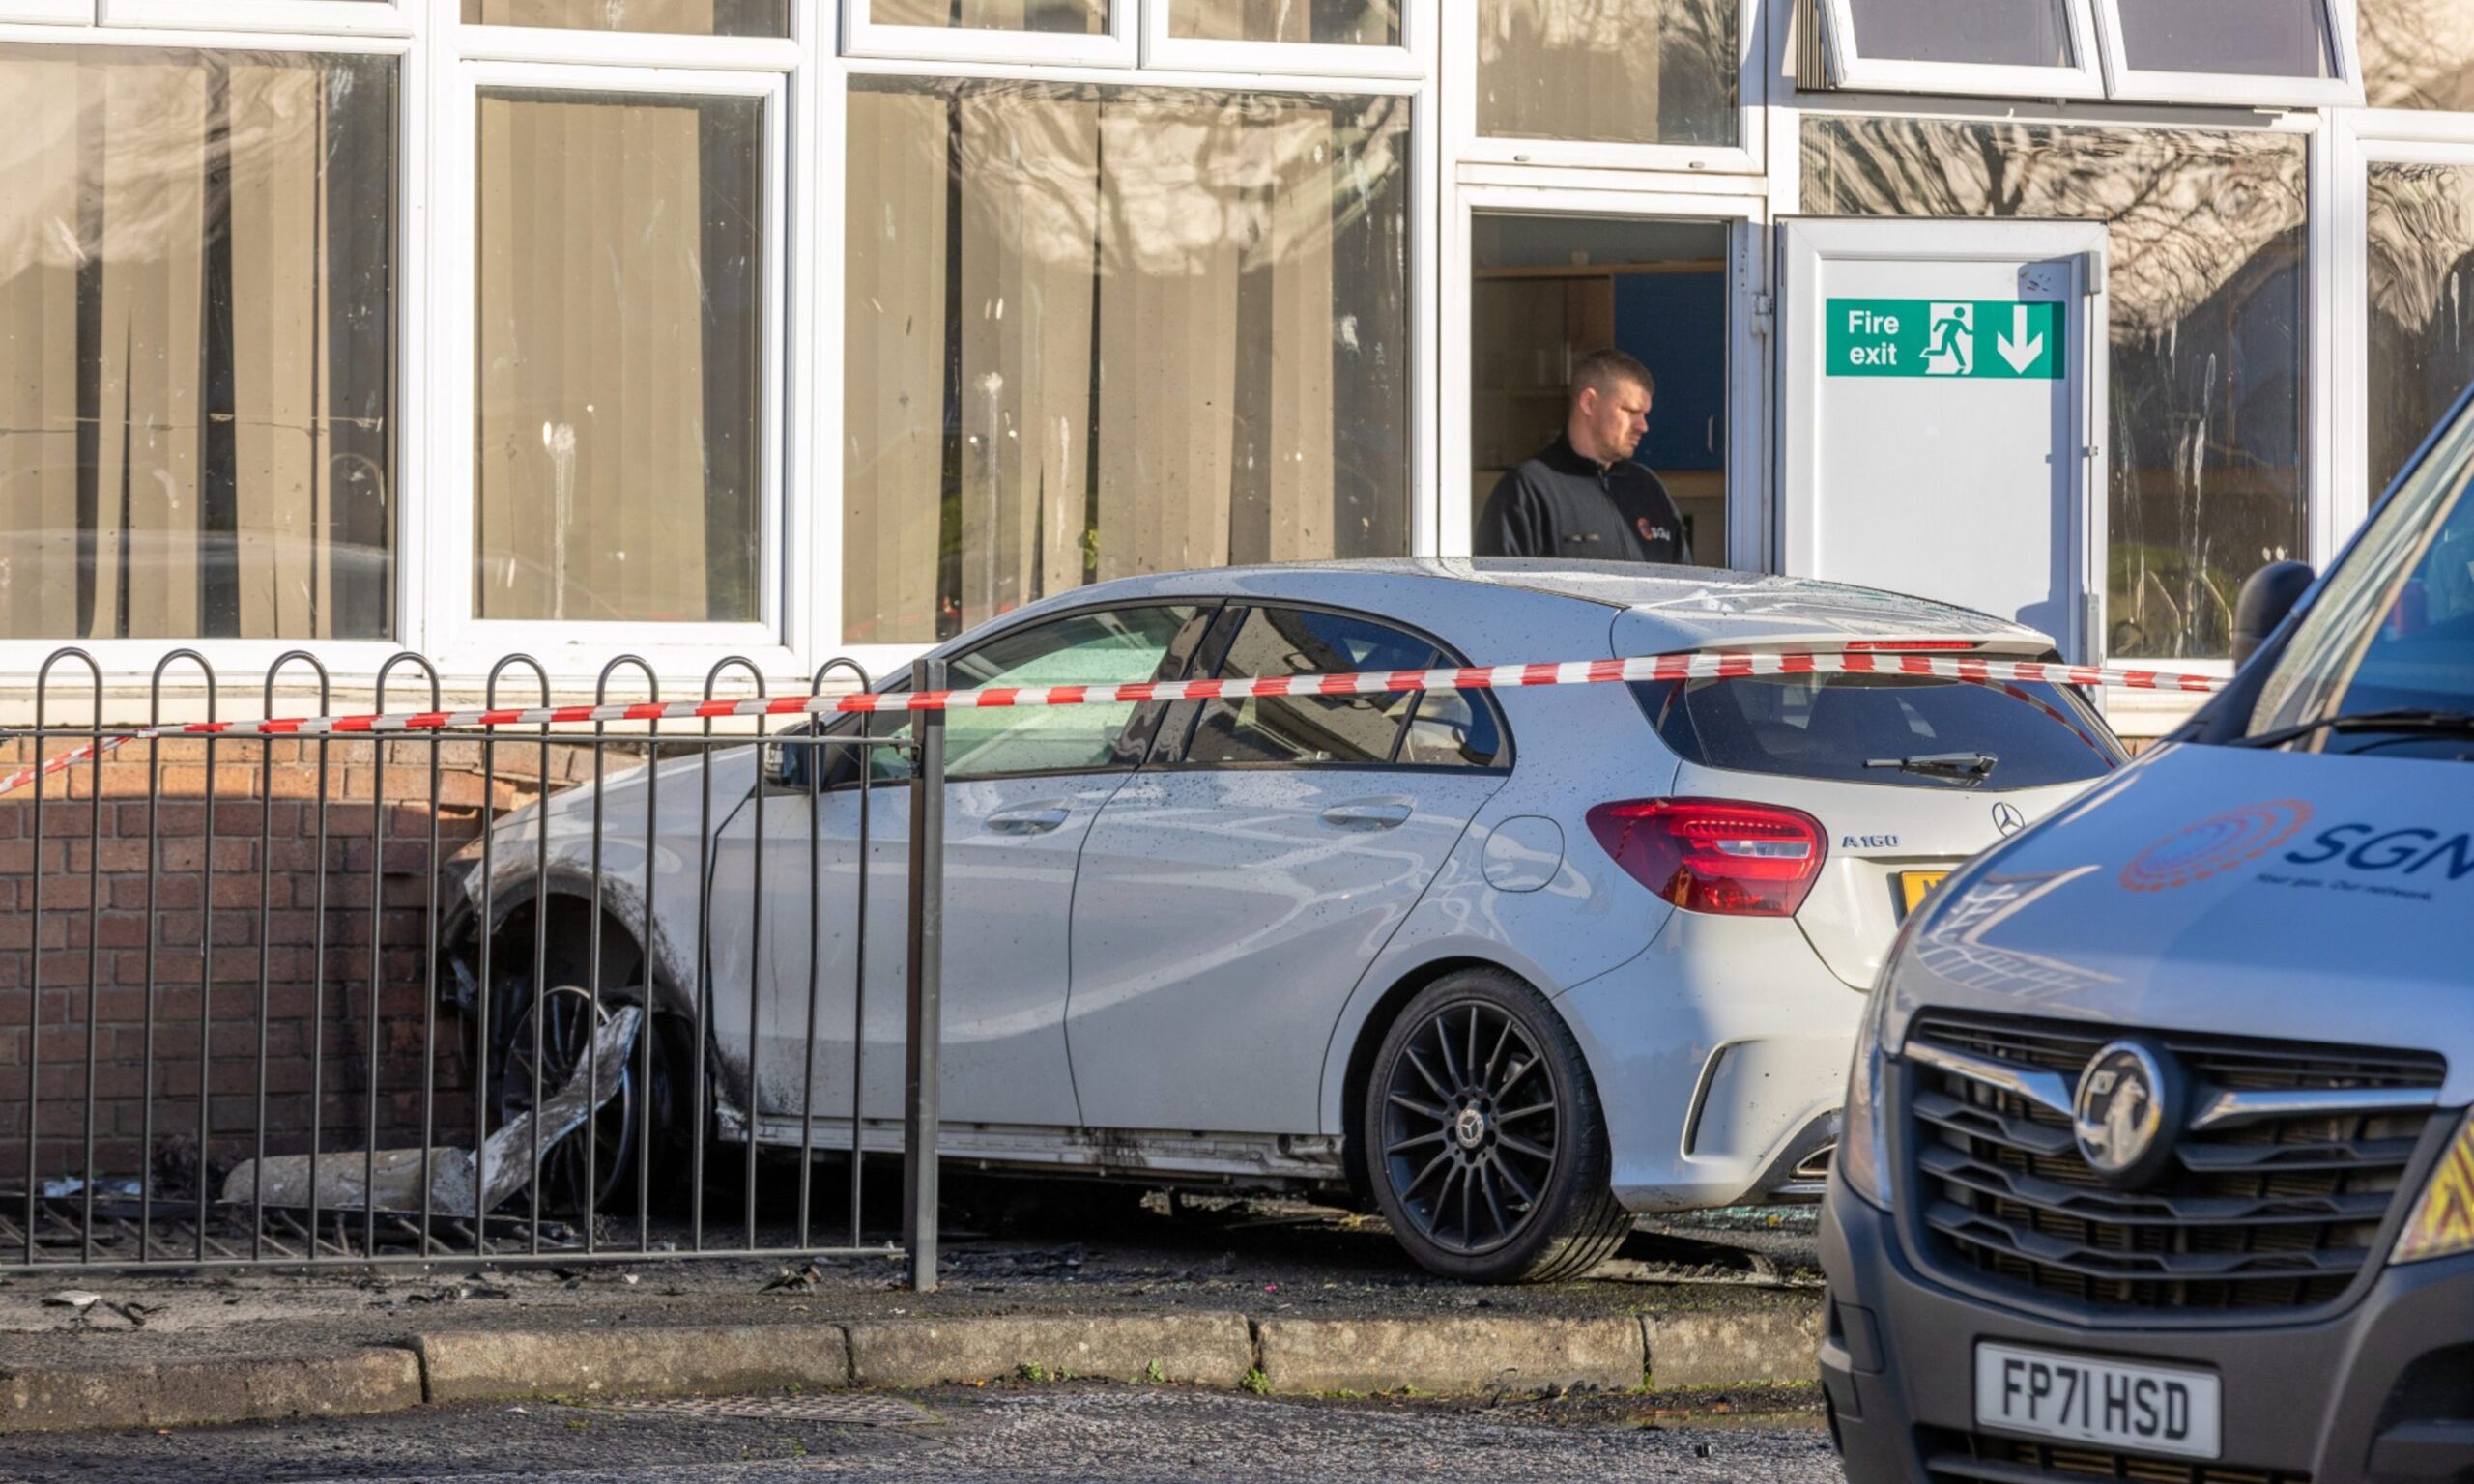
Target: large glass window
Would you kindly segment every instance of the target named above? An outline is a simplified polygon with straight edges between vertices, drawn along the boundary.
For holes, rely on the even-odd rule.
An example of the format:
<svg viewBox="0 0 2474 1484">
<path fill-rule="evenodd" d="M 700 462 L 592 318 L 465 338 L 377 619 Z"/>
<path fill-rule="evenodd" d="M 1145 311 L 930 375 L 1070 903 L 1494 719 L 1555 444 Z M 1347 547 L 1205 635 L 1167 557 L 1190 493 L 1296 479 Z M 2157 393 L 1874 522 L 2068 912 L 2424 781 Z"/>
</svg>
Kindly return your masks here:
<svg viewBox="0 0 2474 1484">
<path fill-rule="evenodd" d="M 2060 69 L 2077 67 L 2064 0 L 1848 0 L 1855 38 L 1862 56 L 1871 59 Z"/>
<path fill-rule="evenodd" d="M 790 0 L 461 0 L 464 23 L 731 37 L 788 37 Z"/>
<path fill-rule="evenodd" d="M 354 639 L 388 637 L 392 610 L 394 62 L 375 57 L 32 45 L 0 47 L 0 97 L 10 100 L 11 138 L 0 154 L 0 634 L 13 639 L 155 638 Z"/>
<path fill-rule="evenodd" d="M 1740 12 L 1737 0 L 1478 0 L 1478 131 L 1484 136 L 1550 140 L 1733 147 L 1738 141 Z"/>
<path fill-rule="evenodd" d="M 1182 94 L 1019 83 L 853 81 L 849 109 L 845 361 L 843 636 L 846 642 L 914 642 L 942 636 L 1046 594 L 1130 573 L 1276 559 L 1400 554 L 1408 541 L 1407 100 Z"/>
<path fill-rule="evenodd" d="M 1828 85 L 1858 89 L 2005 94 L 2049 98 L 2102 97 L 2105 91 L 2091 14 L 2086 0 L 1811 0 L 1827 44 L 1805 47 L 1798 77 L 1805 87 L 1823 84 L 1814 64 L 1826 63 Z"/>
<path fill-rule="evenodd" d="M 1402 44 L 1401 0 L 1153 0 L 1169 5 L 1168 34 L 1178 39 L 1395 46 Z"/>
<path fill-rule="evenodd" d="M 2337 76 L 2325 0 L 2112 0 L 2117 8 L 2126 70 L 2192 73 L 2235 73 L 2275 77 L 2324 78 Z"/>
<path fill-rule="evenodd" d="M 2307 312 L 2305 142 L 2297 135 L 1881 119 L 1813 119 L 1803 132 L 1805 209 L 1859 214 L 2096 218 L 2109 223 L 2111 325 L 2108 649 L 2114 655 L 2163 658 L 2229 656 L 2232 609 L 2242 580 L 2262 563 L 2306 554 Z"/>
<path fill-rule="evenodd" d="M 2374 494 L 2387 486 L 2469 383 L 2474 383 L 2474 165 L 2373 162 L 2368 168 L 2368 396 L 2369 487 Z"/>
<path fill-rule="evenodd" d="M 763 102 L 758 99 L 483 91 L 479 104 L 475 617 L 561 621 L 747 622 L 761 618 L 762 549 Z"/>
<path fill-rule="evenodd" d="M 2368 104 L 2373 106 L 2474 112 L 2474 8 L 2459 0 L 2357 0 L 2359 43 Z"/>
<path fill-rule="evenodd" d="M 1109 0 L 871 0 L 870 17 L 874 24 L 950 29 L 1025 31 L 1099 36 L 1108 30 Z"/>
</svg>

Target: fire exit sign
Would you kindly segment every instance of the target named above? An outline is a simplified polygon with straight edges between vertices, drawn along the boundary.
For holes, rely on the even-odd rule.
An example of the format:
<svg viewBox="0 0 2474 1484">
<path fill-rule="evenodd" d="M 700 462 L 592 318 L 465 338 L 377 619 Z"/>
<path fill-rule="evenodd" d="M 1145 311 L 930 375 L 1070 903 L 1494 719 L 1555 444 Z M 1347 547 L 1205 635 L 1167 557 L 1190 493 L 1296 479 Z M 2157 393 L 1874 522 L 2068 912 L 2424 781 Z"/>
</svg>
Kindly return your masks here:
<svg viewBox="0 0 2474 1484">
<path fill-rule="evenodd" d="M 1834 298 L 1827 300 L 1827 375 L 1834 377 L 1904 377 L 1933 379 L 2058 380 L 2063 374 L 2064 304 L 2057 302 L 1984 301 Z"/>
</svg>

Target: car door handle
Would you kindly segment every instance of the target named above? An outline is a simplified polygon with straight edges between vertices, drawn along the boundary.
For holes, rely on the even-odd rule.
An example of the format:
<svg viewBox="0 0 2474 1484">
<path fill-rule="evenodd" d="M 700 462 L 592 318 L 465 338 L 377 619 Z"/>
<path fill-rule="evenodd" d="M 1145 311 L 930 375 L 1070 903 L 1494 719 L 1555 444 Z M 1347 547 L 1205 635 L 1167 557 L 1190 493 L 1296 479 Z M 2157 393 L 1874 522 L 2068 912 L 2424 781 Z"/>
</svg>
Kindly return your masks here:
<svg viewBox="0 0 2474 1484">
<path fill-rule="evenodd" d="M 1392 828 L 1406 822 L 1413 813 L 1413 805 L 1403 802 L 1380 800 L 1362 800 L 1334 805 L 1321 812 L 1321 817 L 1326 823 L 1342 828 Z"/>
<path fill-rule="evenodd" d="M 1070 813 L 1069 808 L 1060 803 L 1038 803 L 1000 810 L 987 816 L 984 826 L 992 833 L 1024 835 L 1044 833 L 1057 828 L 1067 821 Z"/>
</svg>

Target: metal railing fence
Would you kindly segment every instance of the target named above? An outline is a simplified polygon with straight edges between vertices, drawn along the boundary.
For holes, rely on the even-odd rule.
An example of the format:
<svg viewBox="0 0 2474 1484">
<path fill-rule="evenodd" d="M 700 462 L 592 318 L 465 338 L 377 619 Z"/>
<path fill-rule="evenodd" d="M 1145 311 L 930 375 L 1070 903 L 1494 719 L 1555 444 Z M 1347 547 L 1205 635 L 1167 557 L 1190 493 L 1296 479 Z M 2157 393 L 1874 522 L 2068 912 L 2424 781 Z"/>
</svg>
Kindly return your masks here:
<svg viewBox="0 0 2474 1484">
<path fill-rule="evenodd" d="M 89 653 L 69 647 L 41 666 L 30 726 L 0 728 L 8 766 L 80 754 L 0 802 L 0 1272 L 443 1262 L 554 1263 L 698 1254 L 907 1255 L 914 1284 L 935 1284 L 944 713 L 816 719 L 782 730 L 762 717 L 717 732 L 714 718 L 333 734 L 120 738 L 164 722 L 167 680 L 230 695 L 202 653 L 175 650 L 150 675 L 144 722 L 114 714 L 108 676 Z M 869 980 L 903 967 L 900 1236 L 871 1221 L 870 1173 L 886 1167 L 891 1113 L 870 1096 Z M 287 686 L 335 715 L 335 687 L 316 655 L 295 649 L 263 675 L 264 717 Z M 870 932 L 871 880 L 895 843 L 903 847 L 905 935 L 890 950 Z M 533 657 L 511 654 L 488 671 L 486 703 L 553 704 L 549 671 Z M 408 653 L 380 668 L 368 702 L 442 702 L 436 670 Z M 628 689 L 661 699 L 652 667 L 630 655 L 602 670 L 592 702 Z M 755 665 L 733 658 L 706 675 L 704 699 L 764 687 Z M 817 671 L 810 689 L 869 676 L 840 659 Z M 902 829 L 885 829 L 886 789 L 908 777 Z M 914 687 L 942 688 L 942 665 L 920 663 Z"/>
</svg>

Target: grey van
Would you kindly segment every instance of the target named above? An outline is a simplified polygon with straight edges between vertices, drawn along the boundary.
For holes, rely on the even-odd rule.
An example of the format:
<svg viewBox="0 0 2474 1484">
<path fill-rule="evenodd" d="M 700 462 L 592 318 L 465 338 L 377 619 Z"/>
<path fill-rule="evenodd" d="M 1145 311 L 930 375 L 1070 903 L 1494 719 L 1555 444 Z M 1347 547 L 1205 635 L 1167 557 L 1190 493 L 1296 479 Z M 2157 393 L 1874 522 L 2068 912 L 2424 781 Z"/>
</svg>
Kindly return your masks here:
<svg viewBox="0 0 2474 1484">
<path fill-rule="evenodd" d="M 1822 1232 L 1829 1298 L 1820 1368 L 1850 1480 L 2474 1480 L 2474 417 L 2461 403 L 2325 578 L 2271 570 L 2245 592 L 2254 653 L 2231 685 L 2172 738 L 2062 810 L 1966 866 L 1902 926 L 1862 1023 Z"/>
</svg>

